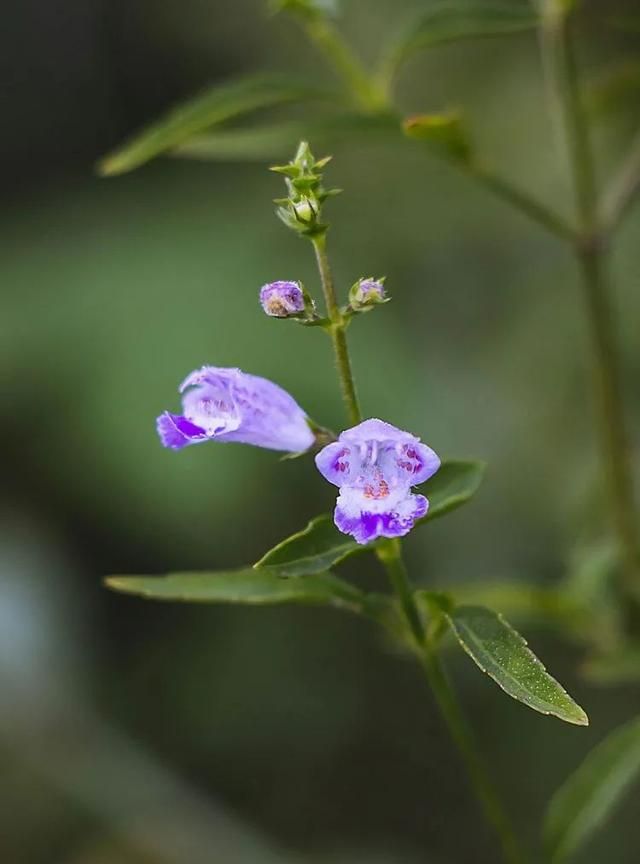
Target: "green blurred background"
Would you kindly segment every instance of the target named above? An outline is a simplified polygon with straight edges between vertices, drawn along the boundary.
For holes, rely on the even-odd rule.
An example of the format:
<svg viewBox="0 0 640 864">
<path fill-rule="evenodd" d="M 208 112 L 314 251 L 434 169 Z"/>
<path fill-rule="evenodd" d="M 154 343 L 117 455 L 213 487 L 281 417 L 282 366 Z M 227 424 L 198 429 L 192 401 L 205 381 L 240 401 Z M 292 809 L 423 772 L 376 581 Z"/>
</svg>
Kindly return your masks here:
<svg viewBox="0 0 640 864">
<path fill-rule="evenodd" d="M 0 38 L 3 93 L 0 337 L 2 396 L 2 493 L 0 631 L 0 860 L 5 864 L 272 864 L 396 864 L 497 861 L 498 847 L 479 815 L 456 756 L 416 669 L 400 660 L 369 625 L 325 610 L 212 608 L 154 604 L 104 591 L 102 574 L 232 566 L 253 561 L 280 538 L 332 506 L 333 492 L 305 459 L 280 464 L 274 453 L 235 446 L 202 446 L 176 455 L 158 446 L 155 415 L 178 406 L 176 384 L 199 364 L 236 366 L 278 381 L 318 420 L 339 429 L 343 418 L 328 343 L 321 333 L 266 320 L 257 303 L 258 286 L 274 279 L 299 279 L 318 291 L 310 248 L 277 223 L 270 200 L 282 191 L 267 162 L 215 164 L 160 160 L 132 174 L 106 181 L 93 174 L 93 162 L 127 134 L 205 84 L 264 67 L 301 70 L 327 80 L 325 63 L 286 17 L 268 18 L 261 0 L 87 0 L 83 3 L 26 0 L 5 10 Z M 404 139 L 366 135 L 333 142 L 329 181 L 347 191 L 330 203 L 332 260 L 342 291 L 361 275 L 386 273 L 393 303 L 357 322 L 349 333 L 365 414 L 379 416 L 420 435 L 443 456 L 478 457 L 490 462 L 486 483 L 471 505 L 409 538 L 407 553 L 415 581 L 433 586 L 501 579 L 551 585 L 564 575 L 574 548 L 601 525 L 603 514 L 590 402 L 588 340 L 573 261 L 558 242 Z M 524 36 L 440 48 L 410 63 L 400 81 L 400 101 L 407 113 L 464 104 L 479 147 L 507 177 L 567 211 L 569 199 L 561 150 L 547 107 L 534 37 Z M 486 754 L 523 836 L 537 842 L 539 815 L 552 792 L 595 742 L 640 709 L 638 686 L 595 688 L 580 677 L 581 650 L 542 628 L 527 629 L 534 648 L 592 716 L 587 731 L 567 726 L 513 703 L 453 650 L 447 660 Z M 626 223 L 613 259 L 632 433 L 639 441 L 640 212 Z M 584 3 L 581 60 L 588 80 L 638 50 L 639 36 L 615 25 L 636 3 L 606 3 Z M 403 19 L 426 4 L 407 0 L 344 0 L 344 28 L 367 60 Z M 629 864 L 638 860 L 637 794 L 578 860 Z M 617 162 L 639 113 L 637 104 L 599 124 L 596 138 L 603 175 Z M 376 562 L 360 557 L 348 572 L 368 585 L 383 586 Z"/>
</svg>

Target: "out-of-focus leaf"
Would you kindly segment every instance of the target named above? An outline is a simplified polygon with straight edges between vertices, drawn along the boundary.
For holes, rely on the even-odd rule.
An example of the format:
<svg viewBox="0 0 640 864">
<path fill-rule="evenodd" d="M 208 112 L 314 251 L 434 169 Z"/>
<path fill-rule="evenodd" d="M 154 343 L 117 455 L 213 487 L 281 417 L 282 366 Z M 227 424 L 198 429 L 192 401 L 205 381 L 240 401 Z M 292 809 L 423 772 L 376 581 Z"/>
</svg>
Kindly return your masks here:
<svg viewBox="0 0 640 864">
<path fill-rule="evenodd" d="M 548 807 L 544 825 L 544 838 L 546 850 L 553 864 L 559 864 L 575 853 L 606 820 L 632 783 L 640 773 L 640 718 L 636 718 L 613 732 L 591 751 L 580 766 L 554 795 Z"/>
<path fill-rule="evenodd" d="M 532 30 L 538 25 L 538 17 L 530 5 L 497 0 L 444 0 L 430 5 L 428 9 L 404 31 L 392 46 L 385 61 L 386 74 L 392 75 L 407 58 L 419 51 L 439 44 L 466 39 L 501 36 Z"/>
<path fill-rule="evenodd" d="M 264 555 L 254 566 L 259 569 L 272 567 L 283 575 L 291 577 L 323 572 L 332 566 L 355 554 L 372 551 L 376 548 L 376 542 L 366 545 L 357 544 L 351 537 L 338 531 L 331 515 L 327 514 L 315 518 L 301 531 L 284 540 Z M 419 488 L 429 498 L 429 512 L 416 524 L 420 525 L 439 517 L 462 505 L 471 498 L 479 486 L 484 472 L 484 463 L 472 461 L 445 461 L 437 473 Z"/>
<path fill-rule="evenodd" d="M 414 140 L 425 142 L 437 155 L 442 156 L 457 162 L 468 164 L 471 159 L 472 152 L 470 140 L 459 111 L 453 110 L 443 113 L 414 115 L 403 121 L 403 130 L 406 136 Z"/>
<path fill-rule="evenodd" d="M 286 576 L 301 576 L 325 571 L 345 558 L 358 552 L 373 551 L 373 546 L 358 545 L 351 537 L 340 532 L 335 526 L 331 515 L 325 514 L 315 518 L 301 531 L 284 540 L 264 555 L 254 566 L 258 568 L 274 568 Z"/>
<path fill-rule="evenodd" d="M 247 114 L 258 109 L 296 101 L 316 99 L 337 99 L 336 94 L 309 83 L 301 83 L 282 76 L 260 75 L 215 86 L 175 108 L 162 118 L 136 135 L 121 147 L 104 158 L 98 165 L 98 171 L 103 175 L 114 175 L 130 171 L 162 153 L 175 148 L 193 136 L 232 118 Z"/>
<path fill-rule="evenodd" d="M 591 682 L 602 685 L 616 685 L 626 683 L 640 683 L 640 644 L 635 642 L 630 644 L 626 644 L 608 651 L 597 653 L 587 659 L 581 670 L 585 677 Z"/>
<path fill-rule="evenodd" d="M 309 125 L 299 121 L 292 121 L 285 123 L 253 128 L 229 129 L 223 128 L 210 133 L 194 136 L 170 151 L 171 156 L 182 158 L 205 161 L 265 161 L 284 157 L 293 149 L 299 140 L 313 137 L 309 132 Z"/>
<path fill-rule="evenodd" d="M 607 23 L 613 28 L 621 32 L 633 34 L 640 34 L 640 14 L 633 12 L 625 14 L 620 14 L 610 17 Z"/>
<path fill-rule="evenodd" d="M 585 88 L 585 100 L 586 108 L 594 119 L 604 119 L 627 110 L 637 113 L 640 93 L 640 60 L 634 57 L 627 57 L 617 61 L 598 73 L 596 77 L 589 81 Z"/>
<path fill-rule="evenodd" d="M 449 589 L 457 604 L 472 605 L 482 605 L 496 610 L 508 617 L 522 622 L 541 621 L 562 626 L 564 632 L 569 628 L 582 629 L 591 618 L 587 610 L 557 588 L 546 588 L 524 583 L 512 582 L 489 582 L 480 579 L 476 582 L 456 584 Z"/>
<path fill-rule="evenodd" d="M 340 113 L 324 117 L 284 122 L 276 124 L 245 128 L 220 128 L 208 133 L 192 137 L 171 150 L 169 156 L 206 161 L 255 161 L 285 160 L 300 140 L 311 140 L 320 150 L 349 135 L 366 135 L 397 134 L 397 120 L 383 115 L 367 115 Z"/>
<path fill-rule="evenodd" d="M 486 463 L 476 460 L 448 460 L 443 462 L 438 472 L 420 487 L 420 492 L 429 499 L 429 509 L 427 514 L 416 524 L 420 525 L 440 517 L 463 505 L 475 495 L 482 481 L 486 467 Z"/>
<path fill-rule="evenodd" d="M 233 571 L 174 573 L 159 577 L 139 576 L 111 576 L 106 579 L 107 586 L 117 591 L 138 595 L 149 599 L 201 603 L 268 604 L 296 603 L 321 605 L 326 604 L 358 612 L 362 611 L 365 596 L 358 589 L 328 573 L 320 573 L 295 579 L 285 578 L 274 570 L 245 568 Z"/>
<path fill-rule="evenodd" d="M 553 716 L 575 725 L 588 725 L 588 717 L 583 710 L 548 672 L 540 661 L 528 647 L 523 637 L 498 614 L 489 609 L 479 606 L 457 606 L 448 616 L 449 623 L 461 645 L 482 671 L 489 675 L 506 693 L 536 711 Z"/>
<path fill-rule="evenodd" d="M 283 11 L 291 13 L 305 19 L 332 18 L 337 16 L 339 11 L 339 5 L 338 0 L 270 0 L 270 4 L 271 10 L 274 14 Z"/>
</svg>

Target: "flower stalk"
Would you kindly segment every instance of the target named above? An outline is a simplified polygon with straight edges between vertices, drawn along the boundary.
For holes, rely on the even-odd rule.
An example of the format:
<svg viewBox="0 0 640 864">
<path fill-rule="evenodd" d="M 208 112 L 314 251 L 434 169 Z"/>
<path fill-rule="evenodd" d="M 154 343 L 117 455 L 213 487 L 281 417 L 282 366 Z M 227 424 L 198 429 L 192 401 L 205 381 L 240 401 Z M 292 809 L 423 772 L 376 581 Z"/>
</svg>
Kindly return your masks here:
<svg viewBox="0 0 640 864">
<path fill-rule="evenodd" d="M 326 250 L 326 231 L 312 238 L 314 249 L 324 296 L 329 323 L 326 328 L 331 338 L 343 397 L 350 423 L 356 426 L 362 419 L 348 348 L 346 336 L 346 321 L 338 305 L 332 274 Z"/>
</svg>

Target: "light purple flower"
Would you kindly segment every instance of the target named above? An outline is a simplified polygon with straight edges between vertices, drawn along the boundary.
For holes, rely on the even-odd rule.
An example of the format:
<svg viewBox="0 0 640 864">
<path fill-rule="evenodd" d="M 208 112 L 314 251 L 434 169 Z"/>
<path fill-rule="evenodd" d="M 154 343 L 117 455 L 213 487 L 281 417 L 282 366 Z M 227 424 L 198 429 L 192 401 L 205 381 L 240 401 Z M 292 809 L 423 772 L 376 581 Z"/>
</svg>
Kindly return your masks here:
<svg viewBox="0 0 640 864">
<path fill-rule="evenodd" d="M 278 281 L 264 285 L 260 290 L 260 302 L 265 313 L 270 316 L 283 318 L 304 313 L 307 307 L 307 301 L 302 287 L 298 282 L 288 281 Z"/>
<path fill-rule="evenodd" d="M 163 446 L 176 449 L 210 440 L 244 443 L 275 450 L 291 452 L 304 452 L 313 444 L 315 437 L 308 424 L 305 413 L 288 393 L 269 380 L 245 373 L 238 369 L 205 366 L 193 372 L 184 380 L 179 389 L 183 396 L 183 413 L 179 415 L 165 412 L 157 418 L 157 429 Z"/>
<path fill-rule="evenodd" d="M 369 419 L 341 433 L 337 442 L 329 444 L 318 453 L 315 460 L 320 473 L 340 490 L 334 515 L 334 521 L 339 530 L 352 536 L 359 544 L 366 544 L 380 537 L 396 537 L 406 535 L 417 520 L 426 514 L 428 507 L 427 498 L 411 493 L 411 487 L 425 481 L 440 468 L 440 460 L 433 450 L 421 443 L 418 438 L 378 419 Z"/>
</svg>

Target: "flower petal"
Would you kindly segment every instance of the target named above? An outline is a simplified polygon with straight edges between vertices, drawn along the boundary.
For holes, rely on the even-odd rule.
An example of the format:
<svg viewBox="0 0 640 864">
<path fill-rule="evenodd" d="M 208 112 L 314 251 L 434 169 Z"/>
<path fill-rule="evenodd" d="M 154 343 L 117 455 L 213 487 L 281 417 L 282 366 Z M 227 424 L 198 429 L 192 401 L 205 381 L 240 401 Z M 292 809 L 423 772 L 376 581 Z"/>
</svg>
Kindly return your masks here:
<svg viewBox="0 0 640 864">
<path fill-rule="evenodd" d="M 425 515 L 428 509 L 428 500 L 423 496 L 409 493 L 391 508 L 377 512 L 363 507 L 364 500 L 357 490 L 345 486 L 338 497 L 334 515 L 334 522 L 341 532 L 352 535 L 358 544 L 366 544 L 380 537 L 390 538 L 404 536 L 413 528 L 415 521 Z"/>
<path fill-rule="evenodd" d="M 361 456 L 357 447 L 351 447 L 341 442 L 334 442 L 324 447 L 315 457 L 316 466 L 325 479 L 337 486 L 342 486 L 349 482 L 353 482 L 357 476 L 361 465 Z"/>
<path fill-rule="evenodd" d="M 405 478 L 408 485 L 417 485 L 424 482 L 438 471 L 441 463 L 439 458 L 433 450 L 424 444 L 415 441 L 403 444 L 397 443 L 394 449 L 393 457 L 399 473 Z"/>
<path fill-rule="evenodd" d="M 355 426 L 341 433 L 338 440 L 348 443 L 353 443 L 360 444 L 364 441 L 391 442 L 397 442 L 406 443 L 410 441 L 417 442 L 420 440 L 412 435 L 399 429 L 391 424 L 376 418 L 372 418 L 366 420 Z"/>
<path fill-rule="evenodd" d="M 207 435 L 205 431 L 191 422 L 181 415 L 176 415 L 169 412 L 165 412 L 158 417 L 156 422 L 157 430 L 163 446 L 173 449 L 181 449 L 186 446 L 207 440 Z"/>
</svg>

